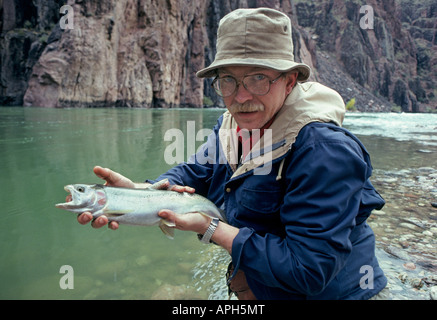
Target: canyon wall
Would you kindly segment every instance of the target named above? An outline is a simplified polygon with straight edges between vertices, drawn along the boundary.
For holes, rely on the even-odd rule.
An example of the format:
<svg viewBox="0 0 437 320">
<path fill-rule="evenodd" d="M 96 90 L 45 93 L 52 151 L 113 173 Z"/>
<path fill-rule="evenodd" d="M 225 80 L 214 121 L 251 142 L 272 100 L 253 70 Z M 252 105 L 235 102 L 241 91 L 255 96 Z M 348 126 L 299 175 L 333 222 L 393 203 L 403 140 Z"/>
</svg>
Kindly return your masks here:
<svg viewBox="0 0 437 320">
<path fill-rule="evenodd" d="M 435 111 L 437 98 L 436 57 L 437 4 L 432 1 L 382 0 L 358 1 L 323 0 L 315 1 L 289 0 L 73 0 L 66 1 L 55 0 L 0 0 L 0 14 L 2 18 L 0 25 L 0 105 L 15 105 L 53 107 L 186 107 L 223 106 L 221 101 L 210 88 L 211 79 L 201 80 L 196 78 L 195 72 L 212 61 L 215 54 L 216 32 L 220 18 L 236 8 L 269 7 L 281 10 L 292 19 L 295 60 L 309 64 L 313 70 L 312 80 L 319 81 L 339 91 L 346 103 L 354 98 L 356 109 L 363 111 L 388 111 L 393 110 L 409 112 Z M 373 25 L 370 29 L 360 26 L 365 13 L 360 12 L 363 5 L 370 5 L 373 11 Z M 73 11 L 60 13 L 61 7 L 67 3 Z"/>
</svg>

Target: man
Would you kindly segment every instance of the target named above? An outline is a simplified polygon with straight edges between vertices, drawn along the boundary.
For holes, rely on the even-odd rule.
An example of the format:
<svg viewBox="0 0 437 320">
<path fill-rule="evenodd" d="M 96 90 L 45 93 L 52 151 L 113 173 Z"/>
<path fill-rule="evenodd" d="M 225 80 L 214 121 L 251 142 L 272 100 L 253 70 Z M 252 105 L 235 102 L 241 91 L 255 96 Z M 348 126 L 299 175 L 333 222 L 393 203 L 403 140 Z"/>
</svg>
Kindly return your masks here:
<svg viewBox="0 0 437 320">
<path fill-rule="evenodd" d="M 222 96 L 228 111 L 220 119 L 200 152 L 156 179 L 168 178 L 175 191 L 197 192 L 207 197 L 226 212 L 227 222 L 218 222 L 198 213 L 179 215 L 167 210 L 161 210 L 160 216 L 175 223 L 177 229 L 195 232 L 203 236 L 203 241 L 212 241 L 226 249 L 232 258 L 229 274 L 230 289 L 241 299 L 368 299 L 379 293 L 386 285 L 387 281 L 377 262 L 374 252 L 374 235 L 366 221 L 372 210 L 383 208 L 384 201 L 369 182 L 372 169 L 368 153 L 355 136 L 340 127 L 344 116 L 344 103 L 336 92 L 318 83 L 306 82 L 310 73 L 308 65 L 294 62 L 290 19 L 276 10 L 261 8 L 257 9 L 240 9 L 230 13 L 221 20 L 218 32 L 216 59 L 210 66 L 198 72 L 197 77 L 215 77 L 213 85 L 217 93 Z M 108 169 L 95 167 L 95 173 L 112 185 L 132 187 L 144 187 Z M 108 219 L 103 216 L 93 221 L 93 227 L 100 227 L 108 223 Z M 93 219 L 88 212 L 77 217 L 80 223 L 85 224 Z M 115 230 L 119 226 L 112 221 L 109 226 Z"/>
</svg>

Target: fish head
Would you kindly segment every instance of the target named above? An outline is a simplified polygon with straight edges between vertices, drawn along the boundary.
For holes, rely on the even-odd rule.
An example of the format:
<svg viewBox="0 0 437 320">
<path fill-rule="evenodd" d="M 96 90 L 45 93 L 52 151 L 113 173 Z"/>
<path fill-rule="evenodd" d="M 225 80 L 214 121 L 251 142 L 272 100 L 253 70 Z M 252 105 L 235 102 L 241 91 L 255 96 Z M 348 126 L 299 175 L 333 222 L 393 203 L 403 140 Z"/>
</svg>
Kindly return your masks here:
<svg viewBox="0 0 437 320">
<path fill-rule="evenodd" d="M 106 195 L 102 186 L 97 185 L 77 184 L 73 184 L 71 185 L 67 185 L 63 188 L 71 195 L 66 199 L 70 201 L 63 203 L 61 203 L 54 205 L 58 208 L 64 209 L 73 212 L 77 213 L 81 213 L 87 211 L 93 213 L 100 210 L 105 206 L 106 202 Z"/>
</svg>

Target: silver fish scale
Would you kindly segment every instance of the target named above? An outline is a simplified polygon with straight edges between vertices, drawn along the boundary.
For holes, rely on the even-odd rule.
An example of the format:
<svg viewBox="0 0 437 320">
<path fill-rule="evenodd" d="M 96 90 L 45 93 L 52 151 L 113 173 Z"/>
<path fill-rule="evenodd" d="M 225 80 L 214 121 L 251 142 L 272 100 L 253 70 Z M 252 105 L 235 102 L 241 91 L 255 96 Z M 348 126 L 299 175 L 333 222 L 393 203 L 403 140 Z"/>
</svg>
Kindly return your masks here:
<svg viewBox="0 0 437 320">
<path fill-rule="evenodd" d="M 159 223 L 161 219 L 158 215 L 158 212 L 163 209 L 168 209 L 179 214 L 183 214 L 191 212 L 201 212 L 209 216 L 225 220 L 223 215 L 217 207 L 209 200 L 197 194 L 183 193 L 163 190 L 143 189 L 133 189 L 109 187 L 103 187 L 107 197 L 107 202 L 105 207 L 100 214 L 105 214 L 112 221 L 117 221 L 124 224 L 143 225 L 154 225 Z"/>
</svg>

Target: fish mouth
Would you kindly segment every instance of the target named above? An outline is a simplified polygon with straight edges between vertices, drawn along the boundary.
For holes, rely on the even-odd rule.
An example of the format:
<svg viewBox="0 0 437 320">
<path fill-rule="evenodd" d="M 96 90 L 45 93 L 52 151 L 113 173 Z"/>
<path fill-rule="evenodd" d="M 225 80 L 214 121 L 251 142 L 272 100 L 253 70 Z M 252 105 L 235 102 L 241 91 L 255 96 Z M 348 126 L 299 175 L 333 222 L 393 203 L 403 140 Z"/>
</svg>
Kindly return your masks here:
<svg viewBox="0 0 437 320">
<path fill-rule="evenodd" d="M 66 185 L 65 187 L 64 185 L 64 190 L 68 192 L 71 195 L 67 196 L 67 202 L 55 204 L 55 207 L 63 209 L 73 209 L 81 207 L 76 203 L 74 188 L 72 185 Z M 68 198 L 69 199 L 71 200 L 68 201 Z"/>
</svg>

